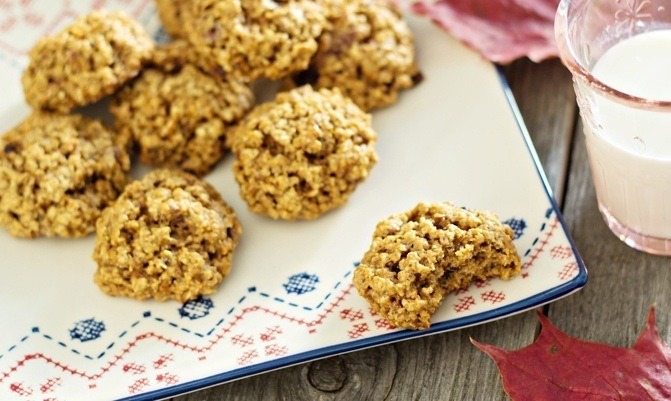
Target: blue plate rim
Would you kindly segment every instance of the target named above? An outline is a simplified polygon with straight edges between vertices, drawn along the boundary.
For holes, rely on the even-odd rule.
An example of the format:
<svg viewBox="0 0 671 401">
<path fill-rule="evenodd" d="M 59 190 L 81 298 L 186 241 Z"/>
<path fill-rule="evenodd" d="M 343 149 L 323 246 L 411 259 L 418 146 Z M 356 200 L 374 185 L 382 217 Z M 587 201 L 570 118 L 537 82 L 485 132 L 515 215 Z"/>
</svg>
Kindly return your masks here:
<svg viewBox="0 0 671 401">
<path fill-rule="evenodd" d="M 119 401 L 143 401 L 163 399 L 199 390 L 247 377 L 311 361 L 382 345 L 454 330 L 484 323 L 532 309 L 557 300 L 579 290 L 586 285 L 588 277 L 587 269 L 567 229 L 566 224 L 552 195 L 552 191 L 509 85 L 500 66 L 496 66 L 497 71 L 503 91 L 531 157 L 546 194 L 568 240 L 579 267 L 579 273 L 573 280 L 515 303 L 477 314 L 434 324 L 428 330 L 418 331 L 406 330 L 321 348 L 226 372 L 156 390 L 119 399 Z"/>
</svg>

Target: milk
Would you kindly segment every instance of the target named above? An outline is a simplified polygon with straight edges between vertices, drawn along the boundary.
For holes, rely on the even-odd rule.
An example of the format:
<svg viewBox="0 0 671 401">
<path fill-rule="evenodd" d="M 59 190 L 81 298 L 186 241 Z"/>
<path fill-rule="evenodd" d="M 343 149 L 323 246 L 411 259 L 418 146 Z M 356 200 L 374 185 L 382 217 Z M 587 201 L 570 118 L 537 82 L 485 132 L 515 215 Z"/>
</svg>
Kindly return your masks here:
<svg viewBox="0 0 671 401">
<path fill-rule="evenodd" d="M 592 118 L 586 115 L 585 134 L 600 208 L 630 230 L 645 236 L 661 238 L 671 238 L 671 113 L 646 111 L 619 104 L 597 96 L 591 107 Z M 596 63 L 591 73 L 595 77 L 611 87 L 628 94 L 652 100 L 671 100 L 671 29 L 641 34 L 625 40 L 610 48 Z"/>
</svg>

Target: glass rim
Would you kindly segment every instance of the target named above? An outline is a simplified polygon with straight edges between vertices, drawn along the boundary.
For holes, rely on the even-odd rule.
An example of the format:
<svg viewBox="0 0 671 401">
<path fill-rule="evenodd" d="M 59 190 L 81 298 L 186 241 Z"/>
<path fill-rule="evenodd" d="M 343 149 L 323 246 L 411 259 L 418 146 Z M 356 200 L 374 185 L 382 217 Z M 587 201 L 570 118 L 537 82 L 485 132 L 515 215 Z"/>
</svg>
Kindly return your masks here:
<svg viewBox="0 0 671 401">
<path fill-rule="evenodd" d="M 592 75 L 591 72 L 580 63 L 575 56 L 574 49 L 569 38 L 569 13 L 577 6 L 593 0 L 561 0 L 555 18 L 555 37 L 559 52 L 559 56 L 563 64 L 567 67 L 574 77 L 580 79 L 580 81 L 610 100 L 635 108 L 656 111 L 671 111 L 671 100 L 663 100 L 649 99 L 629 94 L 614 88 L 606 84 Z"/>
</svg>

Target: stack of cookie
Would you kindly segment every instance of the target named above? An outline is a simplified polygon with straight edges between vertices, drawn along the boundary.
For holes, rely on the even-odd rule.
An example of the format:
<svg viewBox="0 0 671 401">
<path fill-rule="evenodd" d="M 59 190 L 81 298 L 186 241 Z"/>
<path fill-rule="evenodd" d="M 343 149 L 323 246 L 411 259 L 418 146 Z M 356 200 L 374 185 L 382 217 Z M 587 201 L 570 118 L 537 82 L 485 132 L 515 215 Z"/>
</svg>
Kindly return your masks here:
<svg viewBox="0 0 671 401">
<path fill-rule="evenodd" d="M 246 81 L 218 74 L 219 70 L 201 68 L 189 51 L 193 46 L 177 43 L 158 48 L 139 24 L 123 13 L 95 12 L 79 19 L 57 34 L 40 40 L 30 53 L 30 64 L 22 76 L 26 100 L 35 110 L 30 116 L 0 139 L 0 222 L 16 237 L 33 238 L 39 236 L 82 237 L 96 231 L 94 258 L 99 265 L 94 280 L 105 293 L 136 298 L 174 299 L 184 301 L 214 292 L 231 267 L 232 257 L 241 234 L 241 227 L 236 215 L 212 186 L 196 177 L 209 171 L 221 157 L 227 131 L 253 107 L 254 97 Z M 71 112 L 76 109 L 99 101 L 106 95 L 113 95 L 111 110 L 116 117 L 115 129 L 108 128 L 99 122 Z M 130 185 L 130 150 L 138 148 L 141 159 L 152 165 L 173 168 L 156 170 Z"/>
<path fill-rule="evenodd" d="M 338 88 L 364 110 L 368 111 L 395 103 L 401 90 L 412 87 L 421 77 L 416 66 L 412 34 L 398 9 L 385 0 L 289 0 L 280 2 L 256 0 L 157 0 L 157 6 L 166 30 L 175 38 L 183 38 L 191 42 L 203 58 L 220 67 L 226 72 L 246 80 L 253 80 L 262 77 L 284 81 L 287 87 L 299 86 L 309 83 L 318 88 Z"/>
<path fill-rule="evenodd" d="M 400 91 L 412 87 L 421 77 L 415 65 L 412 36 L 399 11 L 382 0 L 157 0 L 158 12 L 174 42 L 157 48 L 139 24 L 122 13 L 93 12 L 56 34 L 39 41 L 30 54 L 30 63 L 22 78 L 26 100 L 35 112 L 0 139 L 0 224 L 14 236 L 29 238 L 40 236 L 81 237 L 97 231 L 93 258 L 99 264 L 93 280 L 107 294 L 146 299 L 186 301 L 215 292 L 229 271 L 242 230 L 236 215 L 211 185 L 199 179 L 213 169 L 228 148 L 235 154 L 234 176 L 251 211 L 279 220 L 314 219 L 346 202 L 358 185 L 365 181 L 376 162 L 376 137 L 368 111 L 395 103 Z M 353 276 L 357 290 L 379 313 L 395 325 L 416 329 L 429 327 L 430 319 L 448 292 L 467 286 L 473 279 L 510 278 L 520 273 L 520 259 L 512 242 L 513 232 L 492 213 L 461 209 L 448 203 L 420 204 L 415 208 L 379 223 L 372 244 Z M 110 110 L 115 119 L 114 130 L 71 111 L 96 102 L 113 94 Z M 262 79 L 280 80 L 284 89 L 273 101 L 256 106 L 251 84 Z M 129 184 L 130 157 L 134 150 L 145 164 L 161 168 Z"/>
<path fill-rule="evenodd" d="M 91 13 L 55 35 L 41 39 L 30 52 L 30 63 L 22 78 L 26 100 L 34 109 L 33 114 L 1 138 L 0 159 L 0 224 L 8 229 L 12 235 L 30 238 L 40 236 L 82 237 L 92 232 L 100 212 L 117 198 L 126 184 L 130 167 L 129 155 L 123 141 L 110 129 L 105 127 L 99 122 L 70 113 L 73 109 L 93 103 L 114 92 L 138 75 L 152 54 L 154 43 L 139 24 L 122 13 Z"/>
<path fill-rule="evenodd" d="M 400 91 L 414 85 L 420 77 L 415 65 L 412 36 L 400 12 L 384 0 L 289 0 L 280 2 L 256 0 L 159 0 L 156 5 L 165 28 L 184 48 L 188 42 L 193 47 L 179 54 L 191 54 L 202 69 L 249 82 L 263 78 L 282 81 L 285 91 L 274 101 L 257 107 L 227 135 L 227 143 L 236 155 L 234 171 L 242 196 L 253 212 L 264 214 L 276 219 L 313 219 L 346 202 L 358 184 L 364 181 L 377 160 L 374 148 L 376 140 L 367 111 L 395 103 Z"/>
<path fill-rule="evenodd" d="M 99 267 L 94 279 L 105 293 L 137 298 L 174 299 L 183 301 L 214 292 L 228 270 L 242 230 L 234 212 L 211 186 L 197 178 L 210 172 L 229 147 L 236 156 L 234 171 L 242 196 L 252 211 L 282 220 L 313 219 L 345 203 L 357 186 L 365 180 L 378 159 L 374 149 L 377 136 L 365 111 L 395 103 L 399 91 L 412 86 L 417 77 L 411 35 L 399 12 L 381 0 L 289 0 L 275 3 L 258 0 L 158 0 L 157 7 L 166 29 L 176 40 L 157 47 L 140 25 L 123 13 L 94 12 L 79 19 L 55 35 L 41 39 L 32 50 L 22 81 L 27 102 L 35 112 L 0 139 L 0 222 L 13 236 L 31 238 L 42 236 L 81 237 L 96 231 L 95 259 Z M 114 129 L 72 112 L 110 95 Z M 260 79 L 281 80 L 285 90 L 273 101 L 256 107 L 251 84 Z M 134 150 L 147 165 L 164 167 L 129 185 L 130 156 Z"/>
</svg>

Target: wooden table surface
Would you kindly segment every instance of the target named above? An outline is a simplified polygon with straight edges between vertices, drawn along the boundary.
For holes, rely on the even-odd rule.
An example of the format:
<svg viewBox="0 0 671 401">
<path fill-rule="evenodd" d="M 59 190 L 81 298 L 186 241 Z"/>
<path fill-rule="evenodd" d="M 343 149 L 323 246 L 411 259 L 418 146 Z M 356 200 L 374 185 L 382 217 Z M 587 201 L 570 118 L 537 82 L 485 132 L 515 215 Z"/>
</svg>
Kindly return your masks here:
<svg viewBox="0 0 671 401">
<path fill-rule="evenodd" d="M 660 334 L 668 341 L 671 310 L 671 259 L 647 255 L 629 248 L 615 237 L 603 222 L 597 208 L 581 126 L 569 73 L 555 60 L 534 64 L 525 59 L 506 67 L 506 74 L 571 233 L 589 271 L 589 280 L 586 287 L 578 293 L 542 308 L 557 326 L 571 335 L 616 346 L 630 346 L 643 326 L 650 305 L 657 304 Z M 379 347 L 292 367 L 175 398 L 173 401 L 263 400 L 507 400 L 494 362 L 470 344 L 469 337 L 509 349 L 518 349 L 531 343 L 539 333 L 539 325 L 534 312 L 528 312 L 480 326 Z"/>
</svg>

